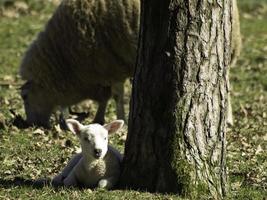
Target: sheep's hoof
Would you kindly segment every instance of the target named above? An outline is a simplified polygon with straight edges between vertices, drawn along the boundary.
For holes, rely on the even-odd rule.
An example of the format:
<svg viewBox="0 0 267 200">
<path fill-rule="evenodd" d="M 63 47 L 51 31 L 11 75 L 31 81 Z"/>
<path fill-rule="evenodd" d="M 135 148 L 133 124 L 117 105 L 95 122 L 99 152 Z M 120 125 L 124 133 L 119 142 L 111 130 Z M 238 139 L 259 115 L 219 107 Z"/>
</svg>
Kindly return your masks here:
<svg viewBox="0 0 267 200">
<path fill-rule="evenodd" d="M 13 125 L 20 129 L 25 129 L 30 127 L 30 125 L 27 121 L 23 119 L 21 115 L 16 113 L 15 111 L 11 109 L 10 111 L 14 117 L 13 121 L 12 122 Z"/>
</svg>

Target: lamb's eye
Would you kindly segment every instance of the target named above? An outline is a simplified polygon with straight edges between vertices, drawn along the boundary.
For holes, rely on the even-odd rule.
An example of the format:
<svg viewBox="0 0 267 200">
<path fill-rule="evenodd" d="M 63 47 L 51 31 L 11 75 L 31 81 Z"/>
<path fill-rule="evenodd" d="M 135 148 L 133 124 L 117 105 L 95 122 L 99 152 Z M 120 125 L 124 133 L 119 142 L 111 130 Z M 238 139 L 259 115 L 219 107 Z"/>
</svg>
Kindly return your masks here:
<svg viewBox="0 0 267 200">
<path fill-rule="evenodd" d="M 104 140 L 107 140 L 107 137 L 105 137 Z"/>
<path fill-rule="evenodd" d="M 85 136 L 84 141 L 89 142 L 89 138 L 87 136 L 86 138 Z"/>
</svg>

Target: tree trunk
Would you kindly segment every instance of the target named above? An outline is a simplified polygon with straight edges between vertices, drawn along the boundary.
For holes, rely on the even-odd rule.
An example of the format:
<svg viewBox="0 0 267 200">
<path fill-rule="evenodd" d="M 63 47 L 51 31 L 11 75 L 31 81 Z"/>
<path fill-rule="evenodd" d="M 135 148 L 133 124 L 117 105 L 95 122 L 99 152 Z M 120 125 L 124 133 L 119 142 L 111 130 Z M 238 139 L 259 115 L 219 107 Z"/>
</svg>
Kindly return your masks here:
<svg viewBox="0 0 267 200">
<path fill-rule="evenodd" d="M 226 194 L 226 165 L 225 161 L 226 141 L 225 135 L 226 127 L 227 85 L 227 68 L 230 62 L 231 9 L 232 5 L 231 0 L 184 0 L 143 0 L 141 4 L 141 20 L 139 49 L 136 69 L 134 78 L 130 112 L 128 137 L 126 143 L 121 184 L 129 188 L 161 192 L 174 192 L 182 195 L 195 196 L 201 193 L 210 194 L 218 200 Z"/>
</svg>

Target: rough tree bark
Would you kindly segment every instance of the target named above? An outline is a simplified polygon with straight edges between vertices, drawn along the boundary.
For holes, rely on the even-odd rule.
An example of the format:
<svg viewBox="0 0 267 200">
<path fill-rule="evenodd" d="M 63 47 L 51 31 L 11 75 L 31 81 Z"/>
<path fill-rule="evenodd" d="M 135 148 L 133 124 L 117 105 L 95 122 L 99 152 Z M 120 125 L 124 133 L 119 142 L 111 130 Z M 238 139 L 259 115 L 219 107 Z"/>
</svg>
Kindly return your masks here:
<svg viewBox="0 0 267 200">
<path fill-rule="evenodd" d="M 179 194 L 192 196 L 201 192 L 212 195 L 216 199 L 222 198 L 226 193 L 227 185 L 225 156 L 226 146 L 226 138 L 227 74 L 227 68 L 230 62 L 230 45 L 232 4 L 231 0 L 142 0 L 140 37 L 136 71 L 135 72 L 130 110 L 129 129 L 125 149 L 125 155 L 121 180 L 121 184 L 130 188 L 161 192 L 174 192 Z"/>
</svg>

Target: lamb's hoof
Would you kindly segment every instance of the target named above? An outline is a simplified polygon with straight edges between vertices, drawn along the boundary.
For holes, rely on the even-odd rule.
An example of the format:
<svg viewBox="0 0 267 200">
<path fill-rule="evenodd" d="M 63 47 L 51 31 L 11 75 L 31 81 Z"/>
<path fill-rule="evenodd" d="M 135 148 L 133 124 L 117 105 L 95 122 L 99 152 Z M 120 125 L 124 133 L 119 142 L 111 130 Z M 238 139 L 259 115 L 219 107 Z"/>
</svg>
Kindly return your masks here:
<svg viewBox="0 0 267 200">
<path fill-rule="evenodd" d="M 107 180 L 100 180 L 98 184 L 99 189 L 100 188 L 104 188 L 103 189 L 107 188 L 108 182 Z"/>
</svg>

